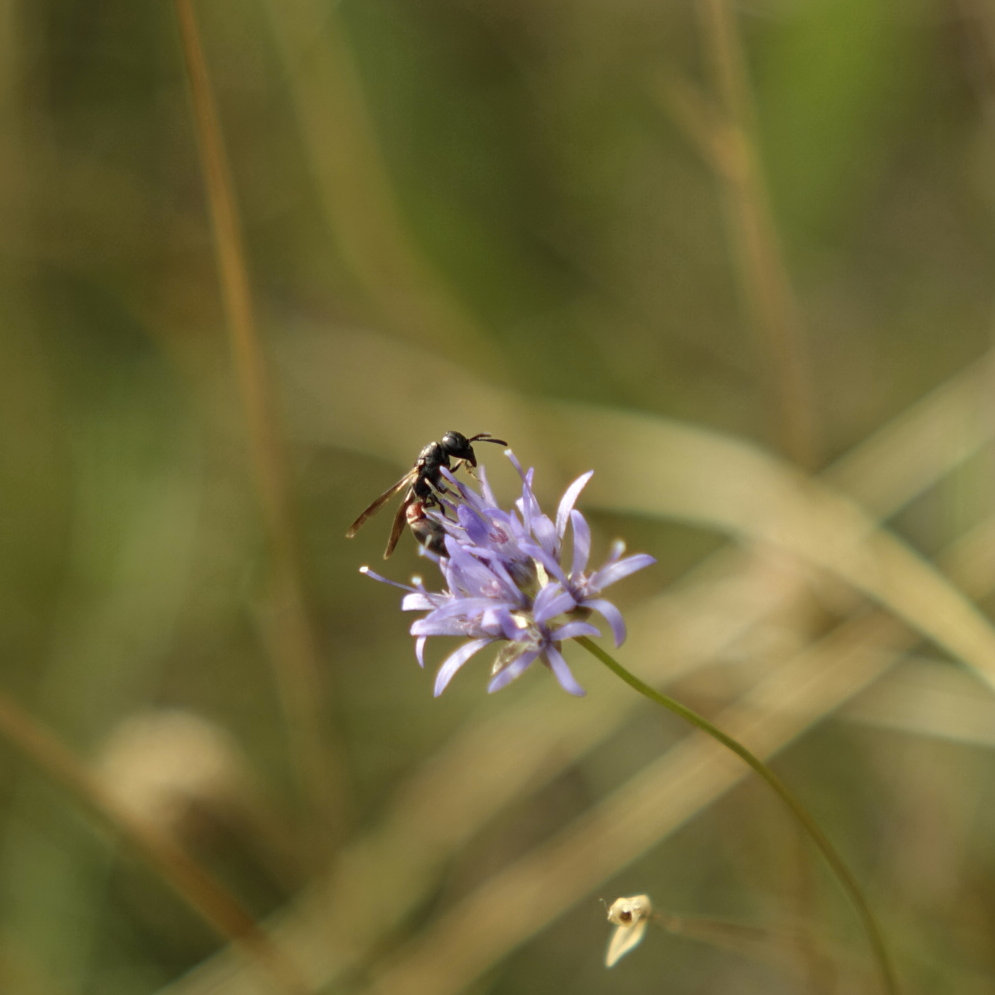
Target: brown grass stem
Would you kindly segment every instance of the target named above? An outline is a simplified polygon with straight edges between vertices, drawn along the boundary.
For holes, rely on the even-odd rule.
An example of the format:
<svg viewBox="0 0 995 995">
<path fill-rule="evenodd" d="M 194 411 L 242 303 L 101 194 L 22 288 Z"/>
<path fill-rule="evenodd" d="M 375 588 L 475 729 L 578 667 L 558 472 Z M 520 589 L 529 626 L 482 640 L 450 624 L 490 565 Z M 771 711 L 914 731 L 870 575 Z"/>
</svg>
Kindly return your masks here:
<svg viewBox="0 0 995 995">
<path fill-rule="evenodd" d="M 230 893 L 170 838 L 150 823 L 135 816 L 115 801 L 91 772 L 54 734 L 31 716 L 10 696 L 0 690 L 0 737 L 46 776 L 74 795 L 84 806 L 159 874 L 181 899 L 220 935 L 260 968 L 288 995 L 310 991 L 298 969 Z"/>
<path fill-rule="evenodd" d="M 706 47 L 713 85 L 719 105 L 718 112 L 701 113 L 703 101 L 694 99 L 688 86 L 666 85 L 663 93 L 673 115 L 689 134 L 720 181 L 734 264 L 744 304 L 766 367 L 770 393 L 770 418 L 782 450 L 798 464 L 811 469 L 818 460 L 813 398 L 802 322 L 781 251 L 765 185 L 755 133 L 751 93 L 741 45 L 727 0 L 700 0 L 697 6 L 702 37 Z"/>
<path fill-rule="evenodd" d="M 277 678 L 301 787 L 317 818 L 311 824 L 317 833 L 328 834 L 336 801 L 331 787 L 334 781 L 322 733 L 321 706 L 322 697 L 317 652 L 303 592 L 301 563 L 291 502 L 288 465 L 275 408 L 272 389 L 257 330 L 239 216 L 233 191 L 234 186 L 192 0 L 176 0 L 175 6 L 186 67 L 232 357 L 246 423 L 252 463 L 266 531 L 272 553 L 273 621 L 275 632 L 273 653 Z"/>
</svg>

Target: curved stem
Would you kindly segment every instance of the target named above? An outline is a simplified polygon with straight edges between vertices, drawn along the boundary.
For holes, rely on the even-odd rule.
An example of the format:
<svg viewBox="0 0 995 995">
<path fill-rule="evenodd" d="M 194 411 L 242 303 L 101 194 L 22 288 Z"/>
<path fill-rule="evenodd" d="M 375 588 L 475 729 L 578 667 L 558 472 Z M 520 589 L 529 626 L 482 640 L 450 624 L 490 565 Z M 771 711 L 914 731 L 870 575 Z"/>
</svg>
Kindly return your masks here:
<svg viewBox="0 0 995 995">
<path fill-rule="evenodd" d="M 587 637 L 579 637 L 576 641 L 632 688 L 650 700 L 677 715 L 706 734 L 737 755 L 765 781 L 786 804 L 797 821 L 819 849 L 855 907 L 869 940 L 880 973 L 883 990 L 890 995 L 898 995 L 899 989 L 881 931 L 857 881 L 838 852 L 812 816 L 787 786 L 768 765 L 740 743 L 693 710 L 646 684 L 627 670 L 610 655 Z"/>
</svg>

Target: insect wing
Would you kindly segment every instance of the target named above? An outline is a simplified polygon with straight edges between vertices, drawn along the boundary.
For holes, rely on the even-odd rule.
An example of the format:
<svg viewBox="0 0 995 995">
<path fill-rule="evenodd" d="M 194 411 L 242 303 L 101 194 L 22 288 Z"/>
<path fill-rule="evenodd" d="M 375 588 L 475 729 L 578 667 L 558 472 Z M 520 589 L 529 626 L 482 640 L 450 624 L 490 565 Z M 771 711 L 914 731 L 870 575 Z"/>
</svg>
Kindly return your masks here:
<svg viewBox="0 0 995 995">
<path fill-rule="evenodd" d="M 394 519 L 390 535 L 388 539 L 384 554 L 384 560 L 388 559 L 394 550 L 407 521 L 407 510 L 416 497 L 413 491 L 409 489 L 408 493 L 398 509 Z"/>
<path fill-rule="evenodd" d="M 403 489 L 410 486 L 417 477 L 417 469 L 412 469 L 374 500 L 355 520 L 346 533 L 347 538 L 353 538 L 364 523 L 383 506 L 389 500 Z"/>
</svg>

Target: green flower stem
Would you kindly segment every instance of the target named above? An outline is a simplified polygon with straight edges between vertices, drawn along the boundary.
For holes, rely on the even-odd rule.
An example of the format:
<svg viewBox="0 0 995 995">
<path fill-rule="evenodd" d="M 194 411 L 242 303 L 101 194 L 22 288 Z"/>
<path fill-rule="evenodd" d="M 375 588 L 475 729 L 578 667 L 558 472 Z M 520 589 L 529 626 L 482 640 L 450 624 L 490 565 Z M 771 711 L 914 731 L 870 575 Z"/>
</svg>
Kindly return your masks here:
<svg viewBox="0 0 995 995">
<path fill-rule="evenodd" d="M 898 995 L 899 989 L 881 931 L 859 884 L 836 849 L 822 831 L 813 817 L 772 769 L 743 745 L 693 710 L 646 684 L 627 670 L 599 646 L 585 636 L 575 640 L 632 688 L 653 702 L 665 708 L 699 729 L 741 758 L 767 783 L 786 804 L 796 819 L 821 852 L 855 907 L 867 934 L 880 975 L 883 989 L 890 995 Z"/>
</svg>

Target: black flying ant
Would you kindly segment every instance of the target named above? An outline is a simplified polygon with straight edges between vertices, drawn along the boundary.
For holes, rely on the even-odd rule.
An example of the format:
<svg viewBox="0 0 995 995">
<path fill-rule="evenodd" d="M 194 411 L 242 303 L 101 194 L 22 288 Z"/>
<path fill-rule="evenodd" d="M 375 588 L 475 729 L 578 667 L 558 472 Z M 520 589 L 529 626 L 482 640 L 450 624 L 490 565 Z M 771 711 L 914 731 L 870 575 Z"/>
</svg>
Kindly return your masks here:
<svg viewBox="0 0 995 995">
<path fill-rule="evenodd" d="M 481 433 L 469 438 L 456 431 L 449 431 L 439 441 L 431 442 L 422 449 L 411 470 L 372 502 L 358 517 L 346 533 L 347 538 L 353 538 L 364 523 L 395 495 L 407 487 L 407 491 L 395 516 L 384 554 L 384 559 L 390 558 L 406 522 L 410 526 L 417 541 L 436 553 L 444 552 L 444 529 L 425 515 L 426 508 L 442 506 L 436 494 L 446 491 L 441 474 L 443 468 L 454 470 L 464 463 L 476 468 L 477 462 L 471 443 L 485 441 L 505 446 L 507 442 L 492 437 L 489 433 Z"/>
</svg>

